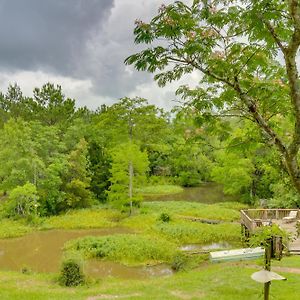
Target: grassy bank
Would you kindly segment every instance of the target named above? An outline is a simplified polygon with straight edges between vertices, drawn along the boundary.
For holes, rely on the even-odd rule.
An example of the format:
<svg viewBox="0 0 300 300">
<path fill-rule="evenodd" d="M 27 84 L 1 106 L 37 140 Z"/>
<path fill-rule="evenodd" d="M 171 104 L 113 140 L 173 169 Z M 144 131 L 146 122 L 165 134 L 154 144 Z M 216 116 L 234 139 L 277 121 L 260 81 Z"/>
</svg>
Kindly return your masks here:
<svg viewBox="0 0 300 300">
<path fill-rule="evenodd" d="M 100 228 L 123 227 L 137 230 L 143 233 L 149 233 L 150 230 L 159 231 L 157 226 L 161 223 L 159 220 L 161 213 L 165 213 L 169 215 L 171 219 L 170 224 L 192 224 L 190 220 L 185 220 L 185 217 L 192 217 L 216 220 L 227 222 L 239 221 L 239 213 L 236 207 L 239 208 L 240 204 L 230 203 L 222 203 L 213 205 L 180 201 L 168 202 L 147 202 L 143 203 L 141 208 L 136 210 L 132 216 L 128 216 L 128 213 L 124 213 L 106 206 L 101 206 L 91 209 L 72 210 L 62 215 L 43 218 L 36 218 L 31 223 L 22 219 L 16 220 L 6 219 L 2 219 L 0 225 L 0 238 L 7 238 L 21 236 L 33 231 L 55 229 L 83 229 Z M 192 227 L 200 227 L 196 224 L 192 225 L 188 225 L 193 231 Z"/>
<path fill-rule="evenodd" d="M 0 272 L 0 296 L 2 300 L 20 299 L 24 300 L 41 299 L 59 299 L 63 300 L 68 299 L 87 299 L 91 300 L 120 298 L 125 299 L 164 299 L 168 300 L 181 299 L 240 300 L 256 300 L 262 298 L 263 285 L 255 282 L 251 280 L 250 275 L 259 269 L 253 266 L 249 266 L 245 263 L 225 263 L 214 265 L 204 265 L 196 270 L 176 274 L 171 277 L 151 279 L 147 280 L 120 280 L 107 278 L 97 282 L 91 282 L 89 285 L 76 288 L 64 288 L 57 285 L 55 276 L 51 275 L 35 274 L 29 275 L 7 272 Z M 280 273 L 288 278 L 288 282 L 274 282 L 271 286 L 271 297 L 278 300 L 297 299 L 300 292 L 300 276 L 292 273 L 284 273 Z"/>
<path fill-rule="evenodd" d="M 2 219 L 0 222 L 0 239 L 6 238 L 10 238 L 22 236 L 33 231 L 34 229 L 35 228 L 21 221 L 16 221 L 8 219 Z"/>
<path fill-rule="evenodd" d="M 184 189 L 180 186 L 176 185 L 156 185 L 152 186 L 146 186 L 138 189 L 138 192 L 142 194 L 143 195 L 151 196 L 152 195 L 169 195 L 178 193 L 183 192 Z"/>
</svg>

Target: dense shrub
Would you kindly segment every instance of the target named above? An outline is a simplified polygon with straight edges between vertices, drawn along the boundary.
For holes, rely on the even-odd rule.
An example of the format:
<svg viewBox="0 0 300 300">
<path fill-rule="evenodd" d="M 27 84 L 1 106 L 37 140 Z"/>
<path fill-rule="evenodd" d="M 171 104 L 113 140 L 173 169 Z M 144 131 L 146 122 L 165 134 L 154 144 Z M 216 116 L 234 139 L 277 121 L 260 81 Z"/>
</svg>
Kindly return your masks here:
<svg viewBox="0 0 300 300">
<path fill-rule="evenodd" d="M 69 258 L 65 260 L 62 263 L 59 280 L 60 284 L 66 286 L 77 286 L 83 283 L 84 283 L 84 276 L 81 263 L 76 259 L 74 258 Z"/>
<path fill-rule="evenodd" d="M 30 218 L 37 214 L 37 209 L 39 205 L 38 202 L 38 197 L 36 188 L 32 183 L 27 183 L 22 186 L 18 186 L 10 192 L 8 200 L 5 204 L 4 209 L 6 216 L 11 217 L 19 217 Z"/>
<path fill-rule="evenodd" d="M 169 214 L 167 213 L 161 213 L 159 217 L 159 220 L 166 223 L 170 222 L 171 218 Z"/>
</svg>

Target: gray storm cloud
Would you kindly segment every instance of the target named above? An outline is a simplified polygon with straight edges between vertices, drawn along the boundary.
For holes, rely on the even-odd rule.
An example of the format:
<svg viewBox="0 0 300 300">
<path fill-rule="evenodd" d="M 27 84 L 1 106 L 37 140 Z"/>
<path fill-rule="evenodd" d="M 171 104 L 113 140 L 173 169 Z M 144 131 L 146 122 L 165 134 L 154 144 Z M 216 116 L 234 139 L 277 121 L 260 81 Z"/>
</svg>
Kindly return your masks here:
<svg viewBox="0 0 300 300">
<path fill-rule="evenodd" d="M 148 21 L 155 15 L 162 2 L 167 3 L 174 2 L 170 0 L 0 0 L 0 87 L 3 91 L 8 84 L 17 82 L 26 91 L 31 91 L 35 87 L 49 81 L 61 85 L 68 95 L 75 98 L 79 106 L 86 105 L 94 109 L 103 103 L 109 104 L 124 96 L 139 96 L 147 98 L 153 103 L 158 104 L 163 103 L 168 95 L 174 92 L 174 88 L 159 89 L 153 82 L 152 75 L 144 72 L 138 72 L 129 67 L 124 65 L 124 58 L 140 50 L 139 46 L 135 45 L 133 33 L 135 19 L 140 19 Z"/>
<path fill-rule="evenodd" d="M 2 0 L 0 3 L 0 38 L 1 42 L 0 53 L 0 67 L 8 69 L 14 69 L 31 70 L 47 68 L 55 72 L 62 74 L 69 74 L 77 70 L 78 60 L 83 53 L 88 39 L 99 29 L 109 14 L 114 4 L 113 0 L 62 0 Z"/>
</svg>

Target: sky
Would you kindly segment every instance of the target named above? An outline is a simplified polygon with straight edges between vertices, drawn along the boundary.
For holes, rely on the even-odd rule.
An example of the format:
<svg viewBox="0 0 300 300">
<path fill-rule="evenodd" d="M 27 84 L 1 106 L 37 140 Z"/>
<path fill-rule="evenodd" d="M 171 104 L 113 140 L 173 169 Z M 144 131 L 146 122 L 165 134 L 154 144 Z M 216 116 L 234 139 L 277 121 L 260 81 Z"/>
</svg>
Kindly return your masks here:
<svg viewBox="0 0 300 300">
<path fill-rule="evenodd" d="M 176 104 L 175 90 L 180 84 L 197 80 L 197 75 L 193 74 L 179 82 L 173 83 L 163 88 L 159 88 L 153 78 L 153 74 L 137 71 L 131 66 L 125 66 L 124 59 L 130 55 L 140 50 L 141 46 L 135 45 L 133 36 L 134 22 L 137 18 L 147 22 L 156 14 L 161 3 L 169 4 L 172 0 L 0 0 L 0 91 L 5 92 L 9 84 L 18 83 L 25 95 L 31 96 L 34 87 L 40 87 L 47 82 L 61 85 L 66 96 L 76 99 L 77 106 L 86 106 L 94 110 L 102 104 L 110 105 L 122 97 L 144 97 L 151 103 L 164 108 L 169 109 Z"/>
</svg>

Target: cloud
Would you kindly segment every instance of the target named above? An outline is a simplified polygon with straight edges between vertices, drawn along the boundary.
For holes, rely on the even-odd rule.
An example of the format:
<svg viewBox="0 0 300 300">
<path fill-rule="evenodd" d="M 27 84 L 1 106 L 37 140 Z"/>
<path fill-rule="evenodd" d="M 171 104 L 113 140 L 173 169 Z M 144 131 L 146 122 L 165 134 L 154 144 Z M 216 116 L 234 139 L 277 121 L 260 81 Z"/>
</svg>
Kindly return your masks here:
<svg viewBox="0 0 300 300">
<path fill-rule="evenodd" d="M 174 104 L 167 99 L 174 99 L 175 84 L 170 85 L 163 89 L 157 87 L 152 75 L 145 72 L 137 72 L 133 67 L 124 65 L 125 58 L 132 54 L 141 50 L 141 46 L 135 45 L 133 36 L 134 22 L 137 18 L 148 21 L 155 15 L 162 2 L 167 3 L 174 2 L 170 0 L 29 0 L 0 0 L 0 88 L 6 88 L 8 84 L 17 82 L 29 96 L 34 87 L 40 86 L 48 81 L 62 85 L 65 94 L 76 99 L 79 106 L 85 105 L 91 108 L 96 108 L 104 103 L 109 104 L 116 102 L 118 98 L 134 95 L 149 98 L 150 102 L 168 108 Z"/>
<path fill-rule="evenodd" d="M 0 65 L 2 69 L 9 70 L 35 70 L 44 69 L 61 74 L 68 75 L 72 72 L 79 76 L 78 67 L 81 55 L 83 54 L 87 41 L 102 25 L 113 6 L 114 2 L 110 0 L 41 0 L 2 0 L 0 3 L 0 38 L 1 42 L 0 53 Z"/>
</svg>

